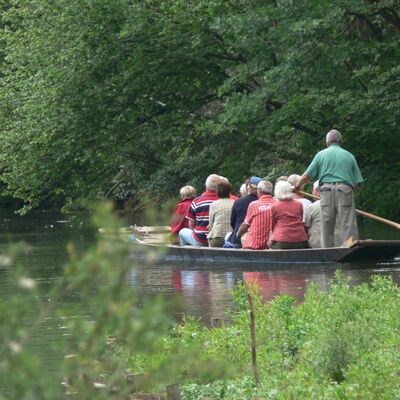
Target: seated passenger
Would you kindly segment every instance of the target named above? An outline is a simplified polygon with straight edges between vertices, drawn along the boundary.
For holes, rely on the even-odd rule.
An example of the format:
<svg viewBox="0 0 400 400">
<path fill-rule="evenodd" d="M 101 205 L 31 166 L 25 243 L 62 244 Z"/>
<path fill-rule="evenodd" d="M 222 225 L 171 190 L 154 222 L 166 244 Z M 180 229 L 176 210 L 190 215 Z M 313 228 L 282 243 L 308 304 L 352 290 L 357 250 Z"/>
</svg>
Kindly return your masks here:
<svg viewBox="0 0 400 400">
<path fill-rule="evenodd" d="M 185 217 L 191 205 L 192 201 L 196 196 L 196 190 L 191 186 L 185 186 L 180 189 L 180 200 L 176 206 L 175 210 L 173 211 L 171 223 L 171 233 L 170 238 L 172 243 L 179 244 L 179 231 L 184 228 L 189 228 L 189 221 Z"/>
<path fill-rule="evenodd" d="M 220 176 L 213 174 L 206 179 L 205 186 L 205 191 L 199 196 L 195 198 L 192 202 L 186 217 L 189 221 L 189 228 L 180 229 L 179 236 L 181 246 L 187 245 L 198 246 L 208 246 L 207 233 L 208 235 L 209 213 L 209 208 L 212 203 L 218 199 L 216 192 L 217 185 L 221 182 Z"/>
<path fill-rule="evenodd" d="M 219 176 L 221 182 L 224 182 L 230 184 L 228 178 L 227 178 L 223 176 Z M 237 200 L 239 197 L 231 193 L 230 192 L 230 196 L 229 197 L 233 200 Z M 232 187 L 231 190 L 232 192 Z"/>
<path fill-rule="evenodd" d="M 276 179 L 276 180 L 275 184 L 280 181 L 286 181 L 288 180 L 288 176 L 284 175 L 281 176 Z"/>
<path fill-rule="evenodd" d="M 280 200 L 272 206 L 271 211 L 272 232 L 270 246 L 273 249 L 287 249 L 306 248 L 308 245 L 308 238 L 303 221 L 303 208 L 301 203 L 293 199 L 294 195 L 291 189 L 292 186 L 287 182 L 281 181 L 276 184 L 275 191 L 275 199 Z"/>
<path fill-rule="evenodd" d="M 254 176 L 248 180 L 247 189 L 247 195 L 235 201 L 232 208 L 230 223 L 232 230 L 225 238 L 225 247 L 241 248 L 242 246 L 241 240 L 237 237 L 237 233 L 246 216 L 247 211 L 250 203 L 254 202 L 258 199 L 257 194 L 257 185 L 262 179 L 258 177 Z"/>
<path fill-rule="evenodd" d="M 309 247 L 314 248 L 322 248 L 321 233 L 321 211 L 320 200 L 317 200 L 309 206 L 307 214 L 305 220 L 305 225 L 308 230 L 308 241 Z M 319 188 L 319 181 L 315 181 L 313 186 L 313 190 L 312 194 L 317 197 L 321 196 L 320 195 Z"/>
<path fill-rule="evenodd" d="M 303 221 L 304 223 L 308 210 L 309 206 L 313 203 L 308 199 L 304 198 L 300 195 L 296 193 L 294 193 L 294 200 L 299 201 L 303 206 Z M 297 183 L 300 178 L 300 176 L 296 174 L 293 174 L 288 177 L 287 182 L 293 187 L 295 187 Z M 304 192 L 304 185 L 299 189 Z"/>
<path fill-rule="evenodd" d="M 243 197 L 247 195 L 247 187 L 246 183 L 243 183 L 240 187 L 239 191 L 240 195 L 240 197 Z"/>
<path fill-rule="evenodd" d="M 230 197 L 230 192 L 232 187 L 229 182 L 223 181 L 217 185 L 217 192 L 218 199 L 211 204 L 209 209 L 208 242 L 210 247 L 223 247 L 225 235 L 230 231 L 230 222 L 231 212 L 234 201 Z"/>
<path fill-rule="evenodd" d="M 257 192 L 258 200 L 254 201 L 249 204 L 245 219 L 238 231 L 237 236 L 240 239 L 247 231 L 247 233 L 242 243 L 244 249 L 252 249 L 257 250 L 262 249 L 266 249 L 269 240 L 269 236 L 271 229 L 271 215 L 270 211 L 272 206 L 276 201 L 272 198 L 273 186 L 269 181 L 260 181 L 257 186 Z"/>
</svg>

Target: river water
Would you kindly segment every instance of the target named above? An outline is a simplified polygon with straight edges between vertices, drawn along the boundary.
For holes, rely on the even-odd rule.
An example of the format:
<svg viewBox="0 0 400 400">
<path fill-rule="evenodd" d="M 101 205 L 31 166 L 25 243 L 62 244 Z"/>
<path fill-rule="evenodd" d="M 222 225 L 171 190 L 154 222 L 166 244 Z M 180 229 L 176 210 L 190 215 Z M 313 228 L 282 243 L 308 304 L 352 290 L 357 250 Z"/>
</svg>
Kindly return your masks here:
<svg viewBox="0 0 400 400">
<path fill-rule="evenodd" d="M 273 266 L 265 270 L 254 265 L 240 268 L 230 265 L 218 265 L 186 264 L 133 266 L 130 276 L 131 289 L 136 290 L 140 299 L 146 299 L 161 294 L 169 298 L 177 296 L 182 301 L 177 318 L 186 315 L 198 317 L 208 325 L 227 318 L 232 305 L 231 290 L 238 281 L 254 282 L 259 286 L 265 300 L 269 300 L 280 294 L 293 295 L 299 303 L 311 282 L 315 282 L 322 288 L 326 288 L 338 267 L 343 269 L 343 275 L 351 277 L 352 285 L 369 281 L 372 274 L 391 275 L 396 282 L 400 284 L 400 259 L 390 263 L 365 265 L 361 269 L 359 265 L 307 266 Z M 5 302 L 17 291 L 11 279 L 13 267 L 19 265 L 26 269 L 40 290 L 40 301 L 47 302 L 47 296 L 68 261 L 67 244 L 73 242 L 79 249 L 83 250 L 94 244 L 96 235 L 87 214 L 63 214 L 47 212 L 33 212 L 27 216 L 21 217 L 4 210 L 0 212 L 1 223 L 0 230 L 0 254 L 7 253 L 11 244 L 23 241 L 29 245 L 31 249 L 18 256 L 11 266 L 0 268 L 0 298 Z M 57 319 L 47 318 L 41 322 L 30 344 L 38 354 L 45 358 L 50 369 L 55 364 L 60 354 L 53 354 L 47 344 L 67 340 L 63 324 Z M 390 239 L 400 239 L 399 234 L 395 229 L 378 224 L 367 223 L 360 226 L 361 238 Z M 68 306 L 69 299 L 65 299 L 63 306 Z M 85 316 L 85 309 L 77 312 Z M 32 314 L 37 311 L 32 305 Z"/>
</svg>

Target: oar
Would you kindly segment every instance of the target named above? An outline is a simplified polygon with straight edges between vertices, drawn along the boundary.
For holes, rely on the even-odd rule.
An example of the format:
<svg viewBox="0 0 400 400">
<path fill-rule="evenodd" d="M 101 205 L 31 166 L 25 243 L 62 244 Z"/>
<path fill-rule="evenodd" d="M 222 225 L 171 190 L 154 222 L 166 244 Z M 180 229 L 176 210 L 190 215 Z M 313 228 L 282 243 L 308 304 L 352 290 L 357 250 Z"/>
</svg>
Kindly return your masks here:
<svg viewBox="0 0 400 400">
<path fill-rule="evenodd" d="M 367 217 L 394 227 L 398 229 L 400 229 L 400 224 L 394 221 L 389 220 L 370 213 L 361 210 L 355 209 L 356 213 L 363 216 Z M 295 190 L 294 192 L 299 194 L 303 196 L 311 198 L 315 200 L 319 200 L 319 197 L 313 195 L 303 191 Z"/>
</svg>

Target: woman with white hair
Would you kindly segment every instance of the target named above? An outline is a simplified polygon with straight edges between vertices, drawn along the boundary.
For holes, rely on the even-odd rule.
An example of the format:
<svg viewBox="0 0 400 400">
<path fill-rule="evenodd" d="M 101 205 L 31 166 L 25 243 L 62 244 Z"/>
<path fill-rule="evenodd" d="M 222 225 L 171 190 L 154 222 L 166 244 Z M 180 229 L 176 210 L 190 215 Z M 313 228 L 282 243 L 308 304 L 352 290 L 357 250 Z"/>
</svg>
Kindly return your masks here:
<svg viewBox="0 0 400 400">
<path fill-rule="evenodd" d="M 188 220 L 185 217 L 191 205 L 192 201 L 196 196 L 196 191 L 194 187 L 188 185 L 180 188 L 180 200 L 173 211 L 171 225 L 171 242 L 179 245 L 179 239 L 178 235 L 180 230 L 184 228 L 188 228 L 189 224 Z"/>
<path fill-rule="evenodd" d="M 285 181 L 280 181 L 276 184 L 274 193 L 275 197 L 279 201 L 274 204 L 271 209 L 272 234 L 270 238 L 270 248 L 275 249 L 296 249 L 308 247 L 308 238 L 303 221 L 303 208 L 302 204 L 294 199 L 294 195 L 291 189 L 291 184 Z"/>
</svg>

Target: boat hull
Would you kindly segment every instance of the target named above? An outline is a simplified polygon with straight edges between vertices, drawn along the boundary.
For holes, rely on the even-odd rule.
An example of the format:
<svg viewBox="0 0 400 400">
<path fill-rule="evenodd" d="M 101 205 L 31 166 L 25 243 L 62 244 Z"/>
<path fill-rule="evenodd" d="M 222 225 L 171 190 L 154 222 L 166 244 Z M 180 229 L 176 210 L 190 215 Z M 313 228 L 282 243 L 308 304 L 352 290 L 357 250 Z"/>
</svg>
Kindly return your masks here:
<svg viewBox="0 0 400 400">
<path fill-rule="evenodd" d="M 140 241 L 137 244 L 135 253 L 140 256 L 148 252 L 152 254 L 151 258 L 166 261 L 189 261 L 207 263 L 246 263 L 269 264 L 303 264 L 340 263 L 381 262 L 394 260 L 400 253 L 400 241 L 377 241 L 368 240 L 354 242 L 351 247 L 342 247 L 322 249 L 259 250 L 230 249 L 192 246 L 183 246 L 150 244 Z"/>
</svg>

